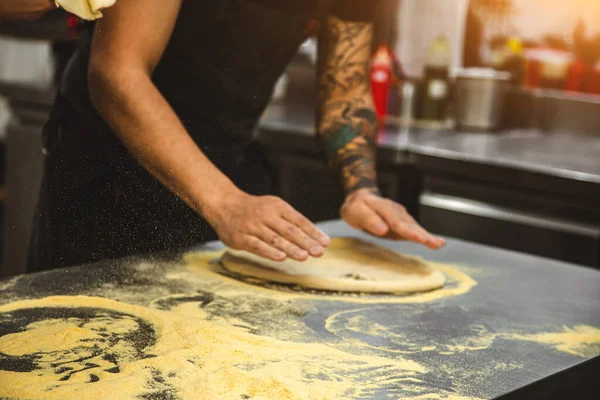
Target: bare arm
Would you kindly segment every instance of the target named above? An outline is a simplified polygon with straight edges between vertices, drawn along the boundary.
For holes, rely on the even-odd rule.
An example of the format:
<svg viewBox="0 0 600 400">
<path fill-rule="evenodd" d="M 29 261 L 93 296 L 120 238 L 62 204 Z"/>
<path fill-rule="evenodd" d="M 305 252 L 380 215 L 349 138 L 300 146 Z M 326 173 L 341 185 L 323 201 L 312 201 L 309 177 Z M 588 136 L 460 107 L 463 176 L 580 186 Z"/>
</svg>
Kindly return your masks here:
<svg viewBox="0 0 600 400">
<path fill-rule="evenodd" d="M 235 248 L 245 249 L 271 259 L 282 259 L 288 256 L 299 259 L 308 257 L 309 249 L 319 245 L 315 241 L 321 234 L 313 225 L 280 199 L 250 196 L 240 191 L 202 152 L 189 135 L 173 110 L 151 80 L 151 76 L 167 45 L 173 30 L 182 0 L 119 0 L 115 6 L 105 11 L 103 19 L 97 22 L 91 54 L 89 73 L 89 84 L 92 102 L 132 154 L 145 168 L 209 222 L 225 243 Z"/>
<path fill-rule="evenodd" d="M 112 8 L 105 11 L 105 17 L 97 22 L 92 48 L 89 71 L 89 87 L 93 104 L 140 163 L 156 177 L 197 211 L 203 214 L 212 203 L 220 201 L 218 196 L 237 191 L 234 186 L 204 155 L 193 141 L 172 109 L 151 80 L 151 76 L 169 40 L 179 11 L 181 0 L 164 1 L 158 0 L 121 0 Z"/>
<path fill-rule="evenodd" d="M 347 196 L 341 211 L 342 216 L 350 225 L 376 235 L 397 239 L 406 239 L 427 245 L 431 248 L 440 248 L 444 242 L 425 231 L 406 211 L 404 207 L 390 200 L 380 197 L 377 186 L 375 156 L 377 133 L 377 119 L 373 104 L 370 88 L 370 51 L 373 32 L 372 24 L 365 22 L 350 22 L 331 16 L 327 21 L 319 39 L 319 114 L 317 132 L 324 146 L 327 159 L 330 170 L 340 177 L 341 184 Z"/>
<path fill-rule="evenodd" d="M 32 19 L 38 18 L 48 11 L 56 7 L 53 0 L 0 0 L 0 21 L 5 20 Z"/>
</svg>

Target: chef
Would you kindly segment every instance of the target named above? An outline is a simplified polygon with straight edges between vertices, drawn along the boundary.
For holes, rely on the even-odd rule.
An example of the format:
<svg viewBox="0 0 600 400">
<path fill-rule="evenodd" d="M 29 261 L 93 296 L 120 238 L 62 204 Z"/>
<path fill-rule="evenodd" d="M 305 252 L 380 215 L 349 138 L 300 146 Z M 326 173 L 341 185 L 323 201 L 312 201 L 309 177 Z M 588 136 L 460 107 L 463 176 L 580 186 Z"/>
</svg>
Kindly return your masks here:
<svg viewBox="0 0 600 400">
<path fill-rule="evenodd" d="M 54 0 L 2 0 L 0 3 L 0 21 L 7 20 L 26 19 L 34 19 L 38 18 L 48 11 L 56 8 Z"/>
<path fill-rule="evenodd" d="M 350 225 L 379 237 L 408 240 L 436 249 L 445 243 L 421 228 L 402 206 L 379 195 L 374 162 L 377 124 L 370 93 L 369 68 L 375 1 L 353 0 L 224 0 L 220 1 L 150 0 L 118 0 L 115 5 L 102 11 L 104 17 L 85 27 L 75 55 L 70 61 L 44 133 L 45 170 L 32 239 L 29 263 L 30 272 L 113 258 L 178 250 L 219 238 L 227 245 L 276 261 L 289 258 L 301 261 L 322 255 L 330 239 L 282 199 L 271 195 L 275 173 L 252 139 L 254 128 L 270 97 L 275 82 L 307 36 L 319 31 L 318 134 L 331 171 L 337 175 L 346 195 L 340 216 Z"/>
</svg>

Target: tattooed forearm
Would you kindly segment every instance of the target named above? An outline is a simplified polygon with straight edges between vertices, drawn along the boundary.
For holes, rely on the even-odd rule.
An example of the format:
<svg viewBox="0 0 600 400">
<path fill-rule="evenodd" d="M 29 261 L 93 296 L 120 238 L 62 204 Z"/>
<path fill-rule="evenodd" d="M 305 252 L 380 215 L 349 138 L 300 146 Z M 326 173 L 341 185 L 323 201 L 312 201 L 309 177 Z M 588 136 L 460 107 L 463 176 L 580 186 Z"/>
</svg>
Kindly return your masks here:
<svg viewBox="0 0 600 400">
<path fill-rule="evenodd" d="M 369 70 L 372 29 L 371 24 L 360 22 L 347 22 L 330 16 L 319 39 L 319 88 L 318 133 L 324 147 L 330 169 L 340 176 L 342 186 L 347 194 L 362 188 L 377 190 L 375 166 L 375 145 L 377 129 L 377 119 L 374 110 L 370 90 Z"/>
</svg>

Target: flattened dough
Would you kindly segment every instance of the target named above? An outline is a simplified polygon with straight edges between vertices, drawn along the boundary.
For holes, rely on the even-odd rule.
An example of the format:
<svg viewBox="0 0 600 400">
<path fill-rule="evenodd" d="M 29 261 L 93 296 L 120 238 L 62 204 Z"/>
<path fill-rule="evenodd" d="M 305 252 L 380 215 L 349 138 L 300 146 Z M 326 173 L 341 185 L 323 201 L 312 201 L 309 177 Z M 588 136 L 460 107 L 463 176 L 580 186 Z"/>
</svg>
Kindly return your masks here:
<svg viewBox="0 0 600 400">
<path fill-rule="evenodd" d="M 94 20 L 102 17 L 101 9 L 109 8 L 115 4 L 116 0 L 55 0 L 56 5 L 81 18 L 87 20 Z"/>
<path fill-rule="evenodd" d="M 245 276 L 273 282 L 298 285 L 307 288 L 334 291 L 390 293 L 403 294 L 433 290 L 442 287 L 446 280 L 443 273 L 420 259 L 403 255 L 377 245 L 353 238 L 333 238 L 322 257 L 312 258 L 305 262 L 300 262 L 288 259 L 282 262 L 271 261 L 246 252 L 228 249 L 221 259 L 221 263 L 227 270 Z"/>
</svg>

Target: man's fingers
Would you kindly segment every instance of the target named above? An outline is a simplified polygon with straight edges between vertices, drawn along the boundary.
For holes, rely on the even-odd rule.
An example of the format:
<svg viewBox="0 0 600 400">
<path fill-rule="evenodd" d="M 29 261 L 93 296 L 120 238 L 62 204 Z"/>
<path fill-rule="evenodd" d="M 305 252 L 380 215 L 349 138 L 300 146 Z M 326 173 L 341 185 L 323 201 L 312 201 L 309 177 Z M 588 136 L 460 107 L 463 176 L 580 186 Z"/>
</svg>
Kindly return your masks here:
<svg viewBox="0 0 600 400">
<path fill-rule="evenodd" d="M 301 249 L 314 257 L 319 257 L 323 254 L 324 250 L 323 246 L 317 241 L 310 236 L 302 229 L 290 222 L 281 218 L 278 218 L 267 223 L 268 226 L 276 233 L 295 245 L 299 250 Z M 297 259 L 296 257 L 292 257 Z"/>
<path fill-rule="evenodd" d="M 355 228 L 363 230 L 377 236 L 384 236 L 389 232 L 389 227 L 383 219 L 372 209 L 364 202 L 360 201 L 352 205 L 351 209 L 346 210 L 344 218 L 347 223 Z"/>
<path fill-rule="evenodd" d="M 282 261 L 286 259 L 286 253 L 268 244 L 259 238 L 255 236 L 249 235 L 245 235 L 242 241 L 242 249 L 264 258 L 266 258 L 275 261 Z"/>
<path fill-rule="evenodd" d="M 403 206 L 389 200 L 377 197 L 371 197 L 364 200 L 383 218 L 395 235 L 408 240 L 425 245 L 430 248 L 435 249 L 440 248 L 444 244 L 443 239 L 435 237 L 419 225 L 410 214 L 407 213 Z"/>
<path fill-rule="evenodd" d="M 381 216 L 392 231 L 407 240 L 423 244 L 427 243 L 428 237 L 417 229 L 416 223 L 409 223 L 405 219 L 392 203 L 385 199 L 377 197 L 370 197 L 365 200 L 370 207 Z"/>
<path fill-rule="evenodd" d="M 404 216 L 405 221 L 410 224 L 413 224 L 418 231 L 423 235 L 427 237 L 427 241 L 423 244 L 432 249 L 439 249 L 445 245 L 445 240 L 438 236 L 432 234 L 426 230 L 419 224 L 416 221 L 411 215 L 407 213 L 405 209 L 400 205 L 396 203 L 393 203 L 397 208 L 399 214 Z"/>
<path fill-rule="evenodd" d="M 298 261 L 304 261 L 309 257 L 309 252 L 296 245 L 283 235 L 267 226 L 263 226 L 257 233 L 257 236 L 265 242 L 282 251 L 289 257 Z"/>
<path fill-rule="evenodd" d="M 289 222 L 299 228 L 322 246 L 326 246 L 330 243 L 330 238 L 326 234 L 321 231 L 309 220 L 290 206 L 282 213 L 282 217 Z"/>
<path fill-rule="evenodd" d="M 444 246 L 445 246 L 445 240 L 442 238 L 437 236 L 433 236 L 432 234 L 432 239 L 431 239 L 426 243 L 427 247 L 431 248 L 432 249 L 438 249 Z"/>
</svg>

